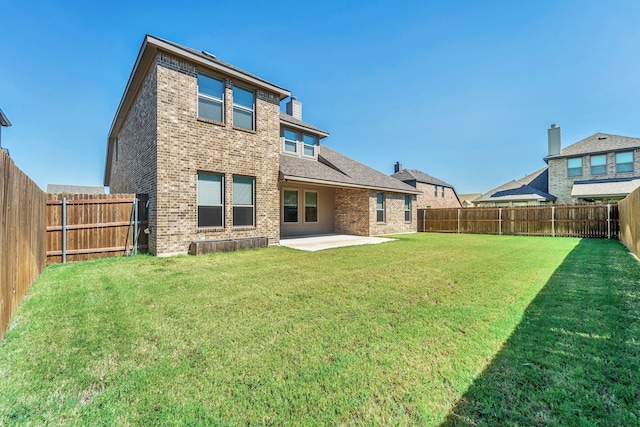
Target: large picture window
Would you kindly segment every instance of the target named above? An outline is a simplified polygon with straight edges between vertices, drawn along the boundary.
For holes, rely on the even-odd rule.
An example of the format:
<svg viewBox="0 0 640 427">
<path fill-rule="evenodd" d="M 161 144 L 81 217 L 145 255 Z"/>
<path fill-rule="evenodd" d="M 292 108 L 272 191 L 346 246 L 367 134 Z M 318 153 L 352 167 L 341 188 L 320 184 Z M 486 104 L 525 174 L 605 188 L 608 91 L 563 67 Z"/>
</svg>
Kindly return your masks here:
<svg viewBox="0 0 640 427">
<path fill-rule="evenodd" d="M 595 175 L 606 174 L 606 155 L 594 155 L 596 156 L 591 156 L 590 161 L 591 175 Z"/>
<path fill-rule="evenodd" d="M 298 222 L 298 191 L 294 190 L 284 190 L 283 205 L 283 222 Z"/>
<path fill-rule="evenodd" d="M 578 158 L 571 158 L 567 159 L 568 175 L 568 177 L 571 177 L 582 176 L 582 158 L 580 157 Z"/>
<path fill-rule="evenodd" d="M 233 226 L 253 226 L 255 214 L 254 213 L 255 208 L 254 203 L 254 195 L 255 179 L 251 177 L 235 176 L 233 178 L 232 196 L 233 202 Z"/>
<path fill-rule="evenodd" d="M 411 219 L 411 196 L 409 195 L 405 195 L 404 198 L 404 205 L 405 221 L 410 223 Z"/>
<path fill-rule="evenodd" d="M 255 130 L 254 122 L 255 123 L 254 117 L 255 115 L 255 97 L 254 92 L 239 87 L 233 86 L 233 124 L 234 126 L 250 130 Z"/>
<path fill-rule="evenodd" d="M 621 153 L 616 153 L 616 173 L 633 172 L 633 152 L 623 152 Z"/>
<path fill-rule="evenodd" d="M 318 193 L 314 192 L 306 191 L 305 194 L 305 222 L 318 222 Z"/>
<path fill-rule="evenodd" d="M 224 100 L 224 86 L 223 81 L 202 74 L 198 74 L 198 117 L 219 122 L 223 122 Z"/>
<path fill-rule="evenodd" d="M 385 220 L 385 200 L 384 193 L 380 192 L 376 192 L 376 221 L 379 222 L 384 222 Z"/>
<path fill-rule="evenodd" d="M 223 175 L 206 172 L 198 172 L 197 202 L 198 208 L 197 217 L 198 227 L 223 227 L 223 196 L 224 180 Z"/>
</svg>

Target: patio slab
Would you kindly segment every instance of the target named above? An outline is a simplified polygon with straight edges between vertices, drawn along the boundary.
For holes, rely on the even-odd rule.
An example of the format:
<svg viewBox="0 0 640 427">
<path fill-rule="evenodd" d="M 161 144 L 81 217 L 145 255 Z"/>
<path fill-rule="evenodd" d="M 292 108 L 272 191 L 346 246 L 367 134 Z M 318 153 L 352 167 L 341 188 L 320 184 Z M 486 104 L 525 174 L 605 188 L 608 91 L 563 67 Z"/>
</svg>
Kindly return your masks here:
<svg viewBox="0 0 640 427">
<path fill-rule="evenodd" d="M 349 235 L 323 235 L 319 236 L 304 236 L 292 238 L 284 238 L 280 239 L 280 245 L 295 249 L 307 251 L 317 251 L 334 248 L 358 245 L 373 244 L 377 244 L 392 241 L 397 239 L 378 237 L 369 237 Z"/>
</svg>

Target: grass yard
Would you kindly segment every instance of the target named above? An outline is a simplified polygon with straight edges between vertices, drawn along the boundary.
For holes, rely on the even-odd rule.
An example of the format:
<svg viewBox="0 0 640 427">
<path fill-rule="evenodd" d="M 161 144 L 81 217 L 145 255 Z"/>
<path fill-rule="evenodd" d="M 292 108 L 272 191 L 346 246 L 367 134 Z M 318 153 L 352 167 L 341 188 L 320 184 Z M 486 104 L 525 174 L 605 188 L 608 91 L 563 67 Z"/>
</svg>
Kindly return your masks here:
<svg viewBox="0 0 640 427">
<path fill-rule="evenodd" d="M 141 256 L 50 266 L 33 286 L 0 346 L 0 425 L 382 425 L 595 425 L 635 425 L 640 412 L 640 264 L 617 241 L 499 236 L 420 234 L 400 236 L 397 242 L 308 253 L 280 247 L 210 256 L 159 258 Z"/>
</svg>

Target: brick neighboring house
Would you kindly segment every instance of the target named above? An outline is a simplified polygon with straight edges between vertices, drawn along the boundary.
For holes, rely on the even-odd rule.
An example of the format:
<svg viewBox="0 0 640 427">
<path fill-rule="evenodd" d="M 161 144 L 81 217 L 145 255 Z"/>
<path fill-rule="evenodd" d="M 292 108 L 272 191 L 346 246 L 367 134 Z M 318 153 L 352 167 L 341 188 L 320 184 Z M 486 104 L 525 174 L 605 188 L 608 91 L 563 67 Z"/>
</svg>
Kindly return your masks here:
<svg viewBox="0 0 640 427">
<path fill-rule="evenodd" d="M 445 182 L 420 171 L 413 169 L 403 169 L 401 163 L 397 162 L 394 166 L 394 172 L 391 176 L 423 192 L 417 196 L 417 202 L 418 208 L 456 208 L 461 207 L 461 202 L 453 186 Z"/>
<path fill-rule="evenodd" d="M 487 192 L 474 202 L 479 206 L 513 206 L 545 204 L 549 203 L 568 204 L 617 201 L 622 199 L 640 185 L 640 138 L 635 138 L 601 133 L 597 133 L 562 149 L 561 127 L 553 123 L 548 131 L 548 154 L 544 159 L 547 166 L 519 180 L 515 180 Z"/>
<path fill-rule="evenodd" d="M 153 36 L 146 35 L 109 132 L 104 183 L 112 193 L 144 193 L 149 195 L 149 247 L 152 255 L 186 254 L 192 241 L 261 237 L 267 237 L 269 244 L 277 244 L 282 236 L 340 233 L 370 235 L 416 231 L 416 189 L 346 157 L 318 143 L 329 133 L 302 121 L 302 105 L 293 97 L 287 104 L 287 114 L 280 112 L 280 102 L 291 95 L 288 90 L 222 61 L 208 52 L 191 49 Z"/>
</svg>

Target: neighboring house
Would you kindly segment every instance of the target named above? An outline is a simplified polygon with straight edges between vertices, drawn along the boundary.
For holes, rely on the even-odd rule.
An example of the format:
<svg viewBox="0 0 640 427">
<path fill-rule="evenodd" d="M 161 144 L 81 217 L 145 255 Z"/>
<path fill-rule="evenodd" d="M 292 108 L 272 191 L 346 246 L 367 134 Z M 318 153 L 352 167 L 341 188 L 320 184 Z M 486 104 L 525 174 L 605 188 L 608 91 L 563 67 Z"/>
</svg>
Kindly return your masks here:
<svg viewBox="0 0 640 427">
<path fill-rule="evenodd" d="M 479 206 L 512 206 L 533 205 L 550 203 L 567 204 L 616 201 L 624 198 L 636 188 L 640 186 L 640 139 L 609 134 L 597 133 L 562 149 L 561 127 L 554 123 L 548 130 L 548 154 L 544 159 L 548 166 L 521 179 L 512 181 L 488 192 L 474 202 Z"/>
<path fill-rule="evenodd" d="M 472 207 L 476 206 L 475 205 L 474 201 L 483 195 L 481 194 L 483 193 L 469 193 L 467 194 L 459 194 L 458 196 L 460 200 L 461 204 L 463 208 Z"/>
<path fill-rule="evenodd" d="M 422 192 L 417 197 L 418 208 L 454 208 L 461 207 L 460 201 L 454 187 L 450 184 L 415 169 L 403 169 L 400 163 L 396 162 L 394 169 L 395 173 L 391 176 L 413 187 Z"/>
<path fill-rule="evenodd" d="M 46 193 L 53 194 L 105 194 L 105 188 L 101 186 L 84 186 L 68 185 L 48 184 Z"/>
<path fill-rule="evenodd" d="M 518 180 L 513 180 L 505 184 L 493 189 L 474 200 L 474 204 L 478 207 L 490 207 L 527 206 L 551 203 L 555 201 L 556 197 L 547 192 L 548 186 L 548 168 L 545 167 Z"/>
<path fill-rule="evenodd" d="M 640 138 L 636 138 L 600 133 L 598 133 L 562 149 L 561 128 L 553 124 L 549 130 L 548 155 L 543 159 L 547 162 L 549 169 L 549 192 L 558 198 L 557 203 L 562 204 L 589 202 L 604 202 L 620 200 L 624 198 L 636 188 L 640 186 Z"/>
<path fill-rule="evenodd" d="M 371 235 L 416 231 L 416 189 L 346 157 L 320 144 L 329 133 L 302 121 L 302 105 L 294 97 L 286 104 L 287 114 L 280 112 L 280 102 L 291 95 L 288 90 L 222 61 L 210 53 L 191 49 L 147 34 L 109 132 L 104 183 L 112 193 L 144 193 L 149 195 L 149 252 L 158 255 L 187 253 L 191 241 L 267 237 L 270 244 L 276 244 L 284 236 L 336 233 Z"/>
<path fill-rule="evenodd" d="M 8 119 L 1 109 L 0 110 L 0 151 L 2 148 L 2 127 L 10 127 L 11 125 L 10 121 Z"/>
</svg>

